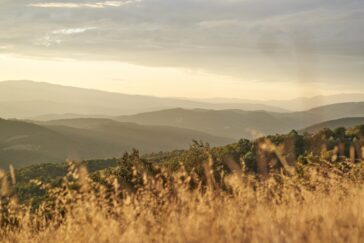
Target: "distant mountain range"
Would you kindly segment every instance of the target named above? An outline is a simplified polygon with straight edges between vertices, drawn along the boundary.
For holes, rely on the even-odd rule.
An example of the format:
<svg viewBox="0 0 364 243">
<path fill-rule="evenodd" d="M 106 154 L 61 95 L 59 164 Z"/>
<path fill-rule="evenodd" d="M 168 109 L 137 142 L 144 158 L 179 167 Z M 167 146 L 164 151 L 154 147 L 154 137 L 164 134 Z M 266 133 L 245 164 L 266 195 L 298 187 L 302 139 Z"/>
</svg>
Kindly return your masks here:
<svg viewBox="0 0 364 243">
<path fill-rule="evenodd" d="M 11 118 L 41 120 L 51 120 L 57 116 L 57 119 L 78 118 L 84 117 L 91 118 L 95 117 L 102 118 L 108 118 L 113 116 L 128 115 L 176 108 L 193 109 L 221 110 L 232 109 L 251 111 L 264 111 L 285 113 L 291 111 L 301 111 L 311 109 L 316 107 L 339 103 L 356 102 L 364 101 L 364 94 L 343 94 L 328 96 L 320 96 L 308 98 L 299 98 L 291 100 L 270 100 L 266 101 L 223 98 L 195 100 L 184 98 L 163 98 L 150 96 L 132 95 L 95 90 L 71 87 L 39 82 L 27 81 L 4 81 L 0 83 L 0 117 L 7 118 Z"/>
<path fill-rule="evenodd" d="M 271 105 L 243 103 L 236 104 L 232 103 L 227 103 L 213 104 L 205 102 L 188 100 L 189 99 L 164 98 L 136 95 L 130 95 L 78 88 L 57 85 L 30 81 L 6 81 L 0 83 L 0 117 L 7 118 L 19 118 L 24 119 L 42 117 L 42 121 L 46 115 L 52 116 L 62 114 L 78 114 L 83 117 L 108 116 L 114 116 L 160 110 L 180 107 L 190 109 L 194 108 L 215 109 L 233 109 L 256 110 L 265 110 L 281 112 L 286 110 Z"/>
<path fill-rule="evenodd" d="M 205 99 L 201 99 L 201 101 L 212 103 L 242 103 L 263 104 L 267 105 L 268 104 L 272 106 L 277 107 L 289 111 L 303 111 L 311 109 L 322 106 L 325 106 L 333 104 L 353 102 L 364 102 L 364 93 L 344 93 L 340 94 L 325 96 L 303 97 L 287 100 L 268 100 L 264 101 L 260 100 L 236 99 L 223 98 Z"/>
<path fill-rule="evenodd" d="M 5 167 L 10 163 L 18 167 L 30 164 L 50 162 L 62 162 L 68 159 L 78 160 L 82 159 L 101 158 L 120 157 L 124 152 L 129 151 L 133 148 L 137 148 L 143 153 L 167 151 L 186 148 L 191 144 L 193 139 L 206 141 L 214 145 L 222 145 L 232 143 L 232 139 L 224 138 L 207 134 L 202 132 L 172 127 L 162 126 L 144 126 L 104 119 L 79 119 L 61 120 L 38 124 L 12 120 L 6 120 L 0 119 L 0 167 Z"/>
<path fill-rule="evenodd" d="M 292 111 L 303 111 L 314 108 L 324 106 L 341 103 L 364 102 L 364 93 L 349 93 L 345 94 L 339 94 L 327 96 L 304 97 L 294 99 L 290 100 L 271 100 L 266 103 L 275 106 L 280 107 L 280 108 Z"/>
</svg>

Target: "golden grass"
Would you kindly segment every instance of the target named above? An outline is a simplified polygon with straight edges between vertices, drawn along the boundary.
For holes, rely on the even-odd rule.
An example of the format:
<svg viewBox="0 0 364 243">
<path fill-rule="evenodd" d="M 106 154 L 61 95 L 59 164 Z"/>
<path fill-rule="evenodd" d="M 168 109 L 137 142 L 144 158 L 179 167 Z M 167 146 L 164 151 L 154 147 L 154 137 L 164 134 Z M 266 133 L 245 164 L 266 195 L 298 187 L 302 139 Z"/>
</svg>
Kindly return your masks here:
<svg viewBox="0 0 364 243">
<path fill-rule="evenodd" d="M 288 242 L 364 242 L 364 194 L 361 165 L 356 166 L 345 174 L 326 163 L 304 166 L 293 176 L 286 176 L 282 173 L 272 174 L 260 179 L 246 174 L 235 174 L 224 176 L 221 182 L 216 181 L 214 186 L 202 186 L 198 179 L 183 172 L 170 175 L 166 173 L 155 177 L 143 176 L 143 185 L 134 193 L 118 184 L 117 178 L 109 177 L 105 183 L 100 184 L 90 180 L 84 169 L 72 168 L 63 188 L 49 188 L 54 203 L 44 203 L 36 213 L 30 212 L 30 208 L 18 204 L 15 198 L 2 198 L 2 216 L 0 236 L 2 242 Z M 191 182 L 198 186 L 191 189 Z"/>
</svg>

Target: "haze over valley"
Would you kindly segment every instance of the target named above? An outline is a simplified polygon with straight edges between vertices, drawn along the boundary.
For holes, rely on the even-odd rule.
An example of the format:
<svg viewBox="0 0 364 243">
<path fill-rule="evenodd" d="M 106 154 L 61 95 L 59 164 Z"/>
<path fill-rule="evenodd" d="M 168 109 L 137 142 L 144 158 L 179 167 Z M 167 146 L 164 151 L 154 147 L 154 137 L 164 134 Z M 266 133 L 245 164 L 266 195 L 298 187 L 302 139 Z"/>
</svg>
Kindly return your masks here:
<svg viewBox="0 0 364 243">
<path fill-rule="evenodd" d="M 257 101 L 245 101 L 233 99 L 195 100 L 184 98 L 162 98 L 151 96 L 131 95 L 71 87 L 31 81 L 6 81 L 0 83 L 0 116 L 8 120 L 1 120 L 0 155 L 2 167 L 12 164 L 22 166 L 34 163 L 51 162 L 60 162 L 70 159 L 79 160 L 118 157 L 134 148 L 138 148 L 142 154 L 188 148 L 193 140 L 208 142 L 213 146 L 224 145 L 236 142 L 240 139 L 256 139 L 266 135 L 291 132 L 291 130 L 316 132 L 325 127 L 334 128 L 342 126 L 351 127 L 362 123 L 364 115 L 364 102 L 359 102 L 364 95 L 358 94 L 348 94 L 307 98 L 298 98 L 294 100 L 261 102 Z M 305 102 L 314 108 L 300 112 Z M 285 108 L 296 109 L 290 111 Z"/>
<path fill-rule="evenodd" d="M 235 243 L 264 242 L 316 243 L 364 243 L 364 67 L 364 0 L 0 0 L 0 243 L 30 243 L 58 242 L 63 243 L 94 242 L 101 243 L 120 242 Z"/>
</svg>

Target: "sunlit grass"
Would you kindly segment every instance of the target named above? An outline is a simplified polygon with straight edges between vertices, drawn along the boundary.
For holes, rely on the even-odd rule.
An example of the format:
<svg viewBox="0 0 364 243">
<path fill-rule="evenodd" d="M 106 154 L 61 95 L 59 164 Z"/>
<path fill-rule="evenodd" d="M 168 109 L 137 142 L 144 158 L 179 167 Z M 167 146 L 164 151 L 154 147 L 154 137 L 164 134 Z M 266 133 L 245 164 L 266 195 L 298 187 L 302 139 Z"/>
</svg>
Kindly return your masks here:
<svg viewBox="0 0 364 243">
<path fill-rule="evenodd" d="M 6 242 L 364 242 L 364 206 L 363 169 L 361 164 L 353 164 L 347 161 L 338 166 L 317 157 L 305 165 L 297 164 L 293 173 L 287 173 L 283 170 L 263 176 L 252 175 L 239 169 L 228 175 L 221 175 L 220 182 L 213 177 L 211 161 L 207 161 L 205 167 L 205 179 L 200 178 L 193 172 L 188 173 L 183 169 L 172 174 L 163 169 L 156 175 L 150 175 L 145 171 L 135 171 L 134 176 L 140 181 L 139 185 L 133 190 L 123 185 L 116 176 L 106 176 L 98 182 L 91 179 L 84 168 L 71 164 L 69 174 L 64 178 L 62 187 L 54 187 L 38 181 L 32 182 L 48 190 L 50 196 L 35 212 L 28 206 L 17 203 L 17 199 L 8 194 L 15 179 L 6 178 L 6 174 L 2 172 L 1 229 L 1 241 Z"/>
</svg>

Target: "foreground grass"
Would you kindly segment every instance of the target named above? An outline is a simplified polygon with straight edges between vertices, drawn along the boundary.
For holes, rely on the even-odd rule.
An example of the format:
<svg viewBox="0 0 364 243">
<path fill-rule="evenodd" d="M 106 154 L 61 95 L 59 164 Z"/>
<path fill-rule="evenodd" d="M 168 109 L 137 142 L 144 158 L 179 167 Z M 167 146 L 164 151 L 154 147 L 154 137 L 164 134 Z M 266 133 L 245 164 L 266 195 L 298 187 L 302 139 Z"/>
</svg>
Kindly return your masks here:
<svg viewBox="0 0 364 243">
<path fill-rule="evenodd" d="M 1 221 L 0 240 L 4 242 L 364 242 L 364 195 L 362 166 L 349 164 L 338 167 L 322 161 L 308 165 L 297 167 L 294 175 L 287 176 L 283 171 L 261 177 L 249 175 L 241 171 L 221 176 L 218 182 L 206 169 L 206 176 L 204 180 L 198 178 L 196 174 L 182 171 L 172 174 L 162 171 L 156 176 L 150 176 L 146 172 L 139 178 L 141 183 L 135 190 L 123 186 L 115 176 L 108 176 L 98 182 L 91 180 L 84 168 L 72 165 L 61 187 L 52 187 L 37 181 L 33 182 L 49 191 L 49 198 L 35 211 L 28 206 L 17 203 L 16 198 L 7 195 L 8 180 L 2 179 Z"/>
</svg>

